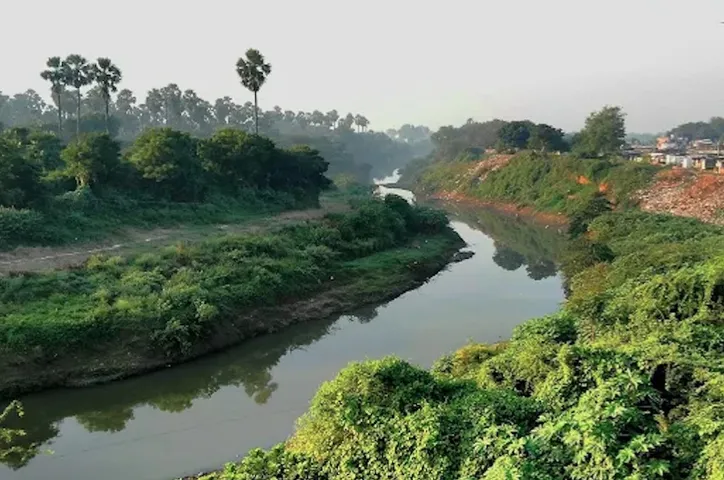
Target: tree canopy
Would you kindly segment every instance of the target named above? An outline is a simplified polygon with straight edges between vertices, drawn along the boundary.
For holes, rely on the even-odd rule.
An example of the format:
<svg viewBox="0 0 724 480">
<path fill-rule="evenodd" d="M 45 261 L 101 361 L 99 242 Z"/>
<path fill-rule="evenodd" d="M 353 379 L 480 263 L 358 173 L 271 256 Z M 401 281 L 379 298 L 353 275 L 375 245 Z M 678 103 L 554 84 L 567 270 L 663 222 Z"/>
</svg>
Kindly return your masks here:
<svg viewBox="0 0 724 480">
<path fill-rule="evenodd" d="M 580 132 L 575 142 L 574 151 L 580 155 L 596 157 L 611 155 L 619 153 L 622 146 L 624 145 L 626 136 L 625 123 L 625 115 L 620 107 L 607 106 L 599 111 L 593 112 L 586 120 L 584 129 Z"/>
</svg>

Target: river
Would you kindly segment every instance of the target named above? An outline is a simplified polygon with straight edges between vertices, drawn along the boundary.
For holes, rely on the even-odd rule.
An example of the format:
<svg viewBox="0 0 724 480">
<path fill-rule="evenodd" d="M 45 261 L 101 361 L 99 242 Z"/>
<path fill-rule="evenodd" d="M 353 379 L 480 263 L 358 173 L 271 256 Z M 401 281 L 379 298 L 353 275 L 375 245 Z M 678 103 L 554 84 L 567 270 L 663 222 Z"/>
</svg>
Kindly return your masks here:
<svg viewBox="0 0 724 480">
<path fill-rule="evenodd" d="M 96 387 L 50 391 L 22 398 L 27 413 L 21 424 L 28 434 L 25 441 L 41 443 L 41 451 L 29 458 L 14 457 L 0 467 L 2 480 L 162 480 L 213 469 L 255 447 L 268 447 L 288 437 L 320 384 L 330 379 L 349 362 L 393 354 L 425 367 L 469 341 L 493 342 L 508 338 L 513 328 L 524 320 L 556 311 L 564 297 L 561 280 L 556 270 L 556 261 L 565 240 L 559 232 L 487 211 L 471 211 L 448 205 L 453 226 L 475 254 L 471 259 L 451 265 L 420 287 L 389 302 L 333 318 L 296 325 L 278 333 L 257 338 L 219 354 L 143 376 Z M 400 193 L 411 199 L 410 192 L 379 187 L 384 192 Z M 382 183 L 395 182 L 394 176 Z"/>
</svg>

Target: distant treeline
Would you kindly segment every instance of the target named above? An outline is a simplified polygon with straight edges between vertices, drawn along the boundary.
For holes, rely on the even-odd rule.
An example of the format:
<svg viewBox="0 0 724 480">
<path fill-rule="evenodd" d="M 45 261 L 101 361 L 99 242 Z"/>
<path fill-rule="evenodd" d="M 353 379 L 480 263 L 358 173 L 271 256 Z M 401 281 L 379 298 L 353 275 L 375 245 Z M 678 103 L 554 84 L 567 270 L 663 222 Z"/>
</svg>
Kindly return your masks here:
<svg viewBox="0 0 724 480">
<path fill-rule="evenodd" d="M 431 136 L 436 159 L 452 159 L 465 154 L 477 156 L 492 148 L 500 152 L 512 152 L 527 149 L 541 151 L 551 151 L 566 152 L 571 150 L 581 156 L 600 157 L 617 153 L 625 143 L 625 116 L 620 107 L 607 106 L 598 111 L 591 113 L 586 120 L 584 129 L 577 133 L 570 135 L 565 134 L 561 129 L 542 123 L 537 124 L 529 120 L 505 121 L 499 119 L 483 122 L 477 122 L 471 119 L 459 127 L 447 126 L 442 127 Z"/>
<path fill-rule="evenodd" d="M 317 150 L 305 145 L 283 149 L 265 137 L 230 128 L 220 130 L 208 138 L 199 138 L 171 128 L 158 127 L 147 129 L 130 145 L 122 150 L 120 143 L 104 132 L 83 134 L 65 146 L 55 134 L 21 128 L 13 128 L 0 133 L 0 249 L 16 245 L 56 243 L 131 224 L 148 223 L 154 226 L 170 222 L 210 222 L 229 219 L 243 210 L 260 212 L 266 209 L 318 204 L 318 194 L 332 183 L 325 175 L 328 165 Z"/>
<path fill-rule="evenodd" d="M 685 138 L 691 141 L 694 140 L 708 139 L 717 142 L 724 141 L 724 118 L 720 117 L 713 117 L 707 122 L 691 122 L 682 124 L 669 131 L 669 134 Z"/>
<path fill-rule="evenodd" d="M 430 130 L 423 126 L 403 125 L 399 130 L 391 129 L 384 133 L 369 130 L 370 121 L 363 115 L 350 113 L 344 114 L 334 110 L 313 112 L 285 110 L 278 106 L 266 112 L 250 101 L 240 105 L 227 96 L 208 101 L 202 98 L 192 89 L 183 89 L 175 83 L 149 90 L 143 102 L 129 89 L 117 89 L 123 78 L 120 70 L 110 59 L 100 58 L 93 64 L 80 55 L 69 55 L 65 60 L 51 56 L 40 76 L 49 82 L 52 102 L 48 104 L 35 89 L 7 96 L 0 91 L 0 129 L 21 126 L 57 133 L 66 141 L 81 133 L 105 132 L 125 145 L 132 141 L 148 128 L 167 127 L 204 138 L 221 129 L 232 127 L 249 132 L 255 132 L 255 113 L 258 118 L 258 132 L 285 146 L 302 143 L 311 144 L 318 149 L 330 164 L 330 175 L 342 173 L 355 175 L 358 180 L 370 180 L 371 176 L 387 174 L 415 157 L 427 155 L 431 151 Z M 264 73 L 262 67 L 270 67 L 257 51 L 250 49 L 237 65 L 237 72 L 245 87 L 256 94 L 269 73 Z M 254 61 L 261 64 L 256 71 Z"/>
</svg>

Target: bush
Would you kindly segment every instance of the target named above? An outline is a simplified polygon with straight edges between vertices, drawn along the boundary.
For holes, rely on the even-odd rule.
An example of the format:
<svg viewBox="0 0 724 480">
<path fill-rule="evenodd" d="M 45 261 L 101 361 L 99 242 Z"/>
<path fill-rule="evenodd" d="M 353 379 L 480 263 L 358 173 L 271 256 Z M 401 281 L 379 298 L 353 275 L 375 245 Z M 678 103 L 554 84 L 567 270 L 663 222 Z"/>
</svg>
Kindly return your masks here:
<svg viewBox="0 0 724 480">
<path fill-rule="evenodd" d="M 46 238 L 45 225 L 45 218 L 41 213 L 31 210 L 0 207 L 0 249 L 9 248 L 20 244 L 28 240 L 34 243 L 42 241 Z"/>
<path fill-rule="evenodd" d="M 232 317 L 245 309 L 271 305 L 317 291 L 333 276 L 340 278 L 352 268 L 346 261 L 403 245 L 416 235 L 430 231 L 419 229 L 418 209 L 408 210 L 409 224 L 400 215 L 401 204 L 374 199 L 365 203 L 357 210 L 315 222 L 283 228 L 271 233 L 222 236 L 194 244 L 181 244 L 130 258 L 102 255 L 91 257 L 84 266 L 73 270 L 0 277 L 0 349 L 23 353 L 36 349 L 49 355 L 62 354 L 71 350 L 109 341 L 123 332 L 132 332 L 171 358 L 187 355 L 195 345 L 212 334 L 222 318 Z M 7 210 L 10 221 L 20 217 L 24 222 L 8 221 L 12 228 L 41 222 L 34 212 Z M 377 270 L 387 270 L 404 262 L 400 259 L 398 263 L 375 264 Z M 393 257 L 405 257 L 399 251 Z"/>
</svg>

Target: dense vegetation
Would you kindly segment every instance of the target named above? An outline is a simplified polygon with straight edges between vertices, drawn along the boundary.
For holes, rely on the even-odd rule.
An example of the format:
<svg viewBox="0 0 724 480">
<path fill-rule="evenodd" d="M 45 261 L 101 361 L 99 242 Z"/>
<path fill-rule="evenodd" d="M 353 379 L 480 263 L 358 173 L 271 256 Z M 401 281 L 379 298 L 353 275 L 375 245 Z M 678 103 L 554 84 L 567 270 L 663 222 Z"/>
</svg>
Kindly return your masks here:
<svg viewBox="0 0 724 480">
<path fill-rule="evenodd" d="M 570 216 L 586 205 L 593 198 L 604 192 L 614 203 L 630 203 L 631 194 L 646 185 L 651 179 L 657 168 L 650 165 L 607 159 L 584 159 L 571 155 L 555 155 L 532 152 L 523 152 L 514 156 L 505 167 L 489 172 L 483 181 L 469 173 L 477 163 L 464 158 L 451 162 L 438 162 L 430 166 L 420 175 L 417 186 L 425 191 L 453 190 L 475 198 L 513 203 L 545 211 L 560 212 Z"/>
<path fill-rule="evenodd" d="M 559 313 L 527 322 L 516 329 L 511 340 L 498 345 L 469 345 L 439 361 L 430 373 L 396 358 L 353 364 L 320 389 L 292 439 L 266 452 L 258 450 L 210 478 L 229 480 L 264 479 L 440 478 L 531 479 L 652 479 L 657 478 L 721 480 L 724 473 L 724 230 L 692 220 L 628 210 L 591 215 L 584 235 L 574 235 L 563 263 L 570 287 L 569 300 Z"/>
<path fill-rule="evenodd" d="M 221 480 L 280 479 L 548 479 L 669 479 L 724 480 L 724 229 L 689 219 L 638 212 L 631 195 L 650 180 L 653 167 L 608 159 L 625 134 L 617 110 L 605 109 L 590 118 L 571 156 L 522 151 L 501 168 L 471 172 L 484 158 L 469 150 L 460 157 L 439 157 L 417 167 L 417 181 L 433 190 L 449 189 L 480 198 L 527 205 L 541 210 L 565 213 L 570 218 L 569 240 L 564 250 L 557 252 L 569 300 L 558 313 L 517 326 L 511 340 L 495 345 L 469 345 L 437 362 L 430 373 L 396 358 L 352 364 L 318 392 L 290 440 L 267 451 L 253 450 L 243 461 L 207 478 Z M 582 159 L 583 151 L 600 159 Z"/>
<path fill-rule="evenodd" d="M 447 228 L 447 220 L 443 213 L 422 207 L 413 207 L 399 197 L 390 196 L 383 200 L 367 200 L 351 213 L 330 215 L 324 221 L 285 227 L 275 232 L 224 236 L 189 245 L 182 244 L 128 258 L 101 256 L 93 257 L 81 268 L 37 274 L 22 274 L 0 278 L 0 351 L 5 355 L 31 355 L 42 363 L 74 351 L 91 349 L 124 338 L 140 339 L 142 353 L 153 356 L 161 352 L 169 358 L 184 357 L 197 344 L 227 326 L 229 321 L 250 308 L 278 304 L 364 277 L 367 281 L 363 288 L 375 291 L 374 277 L 391 274 L 386 266 L 407 264 L 416 261 L 403 252 L 377 256 L 374 264 L 358 260 L 405 245 L 417 235 L 457 237 Z M 458 244 L 454 241 L 442 241 L 442 251 Z M 137 340 L 127 346 L 130 351 L 140 346 Z"/>
<path fill-rule="evenodd" d="M 724 118 L 720 117 L 713 117 L 707 122 L 690 122 L 679 125 L 669 131 L 669 134 L 685 138 L 689 140 L 695 140 L 708 139 L 718 143 L 724 141 Z"/>
<path fill-rule="evenodd" d="M 52 102 L 48 104 L 35 90 L 29 90 L 9 96 L 0 92 L 0 128 L 27 127 L 57 134 L 65 142 L 83 133 L 108 133 L 125 147 L 148 128 L 166 127 L 185 132 L 197 137 L 206 138 L 221 129 L 233 128 L 264 135 L 286 147 L 296 144 L 308 144 L 319 150 L 330 165 L 329 175 L 345 174 L 354 176 L 359 182 L 369 182 L 372 177 L 388 174 L 414 157 L 427 155 L 431 150 L 427 127 L 408 125 L 382 133 L 369 130 L 370 121 L 362 114 L 340 114 L 336 109 L 324 113 L 318 110 L 312 112 L 285 110 L 278 106 L 266 111 L 258 106 L 258 95 L 271 71 L 271 66 L 259 51 L 250 48 L 234 67 L 242 85 L 254 95 L 254 100 L 240 105 L 227 95 L 210 102 L 202 98 L 192 89 L 182 89 L 175 83 L 149 90 L 143 103 L 131 90 L 119 88 L 123 80 L 122 70 L 108 58 L 100 58 L 94 63 L 75 53 L 65 58 L 51 57 L 41 75 L 49 84 Z"/>
<path fill-rule="evenodd" d="M 167 128 L 148 129 L 122 153 L 119 143 L 104 133 L 83 134 L 65 146 L 52 134 L 15 127 L 0 134 L 0 249 L 20 244 L 58 243 L 82 237 L 96 237 L 111 229 L 124 225 L 159 226 L 181 222 L 198 223 L 223 222 L 269 211 L 301 205 L 316 205 L 320 192 L 331 185 L 325 174 L 327 165 L 317 150 L 302 145 L 282 150 L 267 138 L 232 129 L 224 129 L 205 139 L 194 138 L 187 133 Z"/>
</svg>

